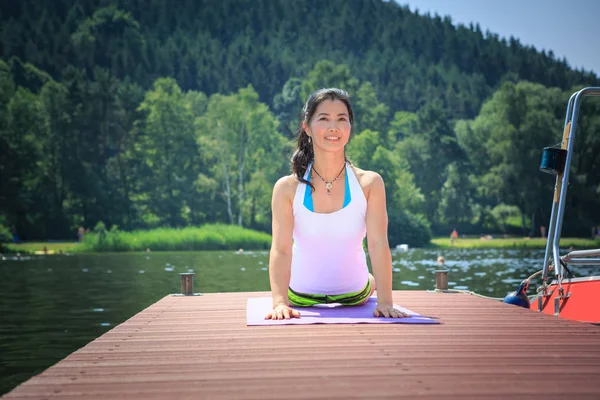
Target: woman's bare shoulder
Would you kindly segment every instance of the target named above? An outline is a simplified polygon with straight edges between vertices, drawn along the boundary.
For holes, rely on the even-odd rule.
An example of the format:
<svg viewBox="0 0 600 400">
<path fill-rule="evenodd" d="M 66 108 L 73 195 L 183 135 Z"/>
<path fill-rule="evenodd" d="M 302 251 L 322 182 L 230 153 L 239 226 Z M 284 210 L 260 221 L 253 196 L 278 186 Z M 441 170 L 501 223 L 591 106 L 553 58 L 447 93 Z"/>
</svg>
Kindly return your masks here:
<svg viewBox="0 0 600 400">
<path fill-rule="evenodd" d="M 298 179 L 295 175 L 291 174 L 292 175 L 283 176 L 275 183 L 273 195 L 279 197 L 291 199 L 293 198 L 299 183 Z"/>
<path fill-rule="evenodd" d="M 364 170 L 354 166 L 352 166 L 356 176 L 362 188 L 366 189 L 377 183 L 382 182 L 382 178 L 377 172 L 366 170 Z"/>
</svg>

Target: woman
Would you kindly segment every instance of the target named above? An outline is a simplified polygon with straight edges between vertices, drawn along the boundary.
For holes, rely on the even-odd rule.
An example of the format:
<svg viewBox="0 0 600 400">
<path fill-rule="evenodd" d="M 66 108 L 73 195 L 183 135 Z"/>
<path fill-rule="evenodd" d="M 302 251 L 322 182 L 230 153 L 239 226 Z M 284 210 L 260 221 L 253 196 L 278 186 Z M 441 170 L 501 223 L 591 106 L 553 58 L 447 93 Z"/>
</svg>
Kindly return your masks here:
<svg viewBox="0 0 600 400">
<path fill-rule="evenodd" d="M 272 201 L 272 243 L 269 268 L 273 307 L 265 319 L 279 319 L 300 318 L 300 313 L 289 306 L 308 306 L 319 303 L 340 303 L 344 305 L 359 305 L 365 303 L 377 288 L 377 306 L 373 313 L 375 317 L 398 318 L 410 316 L 392 307 L 392 267 L 387 235 L 387 217 L 384 182 L 379 174 L 354 167 L 346 159 L 344 149 L 349 139 L 354 118 L 348 95 L 343 89 L 319 89 L 310 96 L 303 110 L 303 119 L 298 132 L 298 146 L 292 158 L 293 174 L 279 179 L 274 187 Z M 369 274 L 362 243 L 366 233 L 374 276 Z"/>
</svg>

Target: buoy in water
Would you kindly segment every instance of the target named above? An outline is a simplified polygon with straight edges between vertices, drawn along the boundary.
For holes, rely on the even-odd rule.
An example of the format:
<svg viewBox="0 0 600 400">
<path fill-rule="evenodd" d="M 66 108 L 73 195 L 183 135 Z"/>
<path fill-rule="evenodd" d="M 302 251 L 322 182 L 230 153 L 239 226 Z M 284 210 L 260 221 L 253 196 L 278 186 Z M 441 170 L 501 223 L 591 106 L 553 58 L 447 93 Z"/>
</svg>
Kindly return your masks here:
<svg viewBox="0 0 600 400">
<path fill-rule="evenodd" d="M 529 282 L 526 278 L 520 284 L 516 291 L 508 294 L 504 299 L 504 303 L 511 304 L 529 309 L 530 307 L 530 302 L 527 293 Z"/>
</svg>

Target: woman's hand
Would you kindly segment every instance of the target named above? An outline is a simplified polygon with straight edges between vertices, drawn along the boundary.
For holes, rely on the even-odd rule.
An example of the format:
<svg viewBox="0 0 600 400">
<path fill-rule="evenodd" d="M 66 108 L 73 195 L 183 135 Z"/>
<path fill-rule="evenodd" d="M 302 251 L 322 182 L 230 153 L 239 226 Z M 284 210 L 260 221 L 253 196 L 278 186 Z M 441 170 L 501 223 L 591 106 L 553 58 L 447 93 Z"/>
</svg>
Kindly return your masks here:
<svg viewBox="0 0 600 400">
<path fill-rule="evenodd" d="M 393 307 L 393 305 L 387 304 L 382 304 L 378 303 L 373 313 L 374 317 L 395 318 L 409 318 L 412 316 L 409 314 L 401 311 Z"/>
<path fill-rule="evenodd" d="M 268 313 L 265 319 L 280 320 L 294 318 L 300 318 L 300 314 L 298 310 L 293 309 L 286 305 L 281 304 L 274 307 L 273 310 Z"/>
</svg>

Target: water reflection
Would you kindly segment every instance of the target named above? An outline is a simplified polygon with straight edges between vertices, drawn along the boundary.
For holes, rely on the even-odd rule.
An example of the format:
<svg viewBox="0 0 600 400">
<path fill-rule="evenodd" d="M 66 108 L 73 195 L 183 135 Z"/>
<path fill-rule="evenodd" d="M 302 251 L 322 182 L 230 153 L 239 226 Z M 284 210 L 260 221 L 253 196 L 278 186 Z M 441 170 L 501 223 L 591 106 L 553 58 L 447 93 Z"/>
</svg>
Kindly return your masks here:
<svg viewBox="0 0 600 400">
<path fill-rule="evenodd" d="M 145 253 L 57 256 L 3 256 L 0 262 L 0 308 L 2 319 L 0 326 L 0 395 L 21 382 L 38 373 L 165 296 L 180 291 L 179 272 L 195 272 L 195 289 L 202 292 L 269 291 L 268 251 L 220 252 L 152 252 L 151 257 Z M 441 255 L 445 260 L 445 266 L 449 271 L 449 288 L 468 290 L 494 297 L 504 297 L 507 293 L 516 289 L 517 284 L 540 268 L 544 254 L 544 250 L 522 250 L 410 249 L 406 251 L 393 251 L 393 287 L 397 290 L 429 290 L 435 287 L 435 270 L 439 268 L 437 258 Z M 579 267 L 580 273 L 590 273 L 587 267 Z"/>
<path fill-rule="evenodd" d="M 449 270 L 448 285 L 451 289 L 469 290 L 495 297 L 503 297 L 509 292 L 514 290 L 519 282 L 541 268 L 544 254 L 544 250 L 483 249 L 448 249 L 444 250 L 430 249 L 410 249 L 405 252 L 397 251 L 393 252 L 394 289 L 433 289 L 435 285 L 435 270 L 441 268 L 437 261 L 439 256 L 443 256 L 445 269 Z"/>
</svg>

